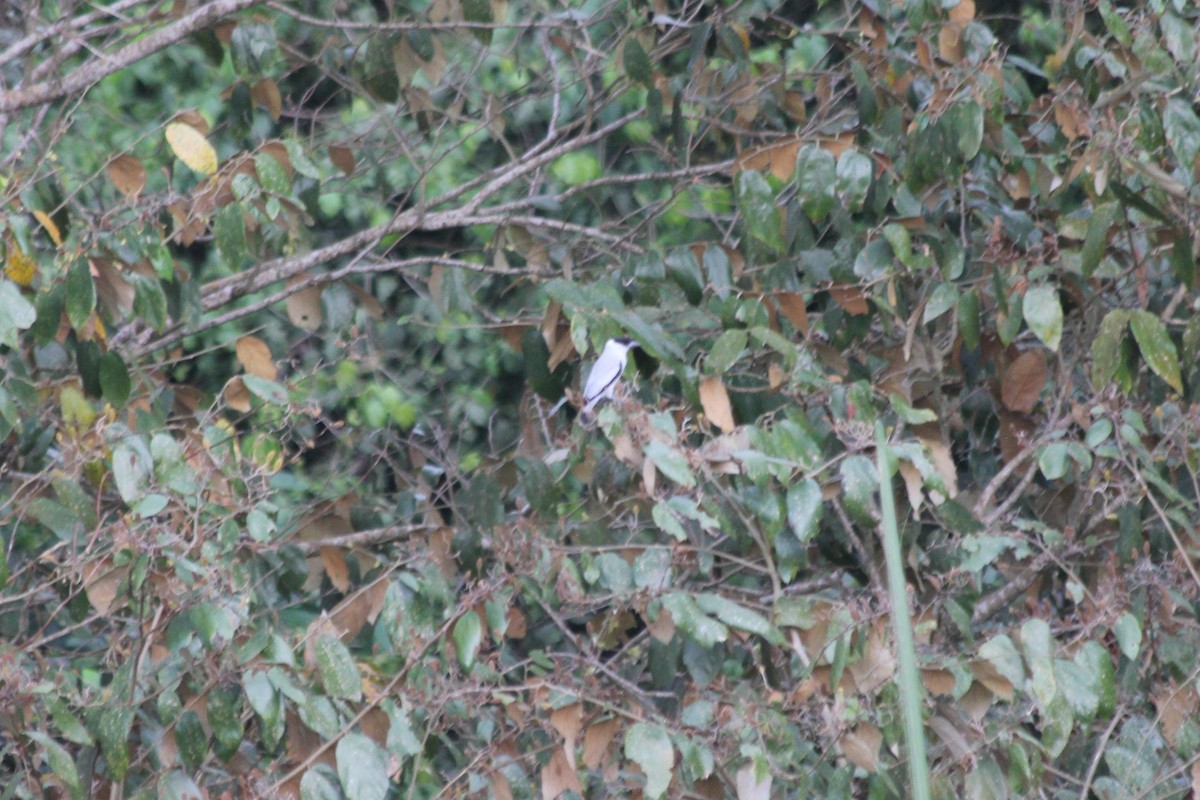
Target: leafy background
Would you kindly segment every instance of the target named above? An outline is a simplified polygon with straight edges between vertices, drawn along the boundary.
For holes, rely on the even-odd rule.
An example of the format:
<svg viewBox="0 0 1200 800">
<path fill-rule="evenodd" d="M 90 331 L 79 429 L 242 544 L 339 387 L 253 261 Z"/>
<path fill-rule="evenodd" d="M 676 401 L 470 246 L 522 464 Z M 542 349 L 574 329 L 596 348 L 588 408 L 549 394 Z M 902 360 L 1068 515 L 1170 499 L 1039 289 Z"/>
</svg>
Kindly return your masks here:
<svg viewBox="0 0 1200 800">
<path fill-rule="evenodd" d="M 898 797 L 911 794 L 879 490 L 896 499 L 933 797 L 1167 798 L 1197 795 L 1198 512 L 1196 255 L 1200 249 L 1197 12 L 1191 3 L 798 2 L 379 2 L 25 3 L 0 32 L 0 230 L 5 275 L 0 281 L 0 781 L 7 797 Z M 640 341 L 621 395 L 588 431 L 554 405 L 609 336 Z"/>
</svg>

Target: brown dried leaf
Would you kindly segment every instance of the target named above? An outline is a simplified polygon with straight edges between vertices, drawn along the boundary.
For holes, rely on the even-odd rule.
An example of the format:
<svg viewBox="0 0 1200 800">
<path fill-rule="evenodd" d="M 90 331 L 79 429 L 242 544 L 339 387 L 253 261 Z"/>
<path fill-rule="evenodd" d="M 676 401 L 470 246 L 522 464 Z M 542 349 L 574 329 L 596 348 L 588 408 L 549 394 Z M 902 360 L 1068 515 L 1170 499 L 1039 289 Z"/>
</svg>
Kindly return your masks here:
<svg viewBox="0 0 1200 800">
<path fill-rule="evenodd" d="M 720 377 L 716 376 L 710 376 L 703 379 L 699 386 L 700 399 L 706 415 L 712 423 L 726 433 L 733 431 L 736 426 L 729 397 Z"/>
<path fill-rule="evenodd" d="M 1028 413 L 1032 411 L 1047 381 L 1048 371 L 1044 351 L 1039 348 L 1032 348 L 1022 352 L 1005 370 L 1001 388 L 1001 400 L 1006 409 L 1021 413 Z"/>
<path fill-rule="evenodd" d="M 114 567 L 112 559 L 104 558 L 85 567 L 83 574 L 84 588 L 90 603 L 100 616 L 106 616 L 113 607 L 122 581 L 129 571 L 128 566 Z"/>
<path fill-rule="evenodd" d="M 347 287 L 360 303 L 360 305 L 370 318 L 378 321 L 383 318 L 383 309 L 382 305 L 376 298 L 354 282 L 350 281 L 343 281 L 343 285 Z"/>
<path fill-rule="evenodd" d="M 936 732 L 955 759 L 962 763 L 972 763 L 974 759 L 974 749 L 963 733 L 949 718 L 940 714 L 934 714 L 929 721 L 929 727 Z"/>
<path fill-rule="evenodd" d="M 576 770 L 575 748 L 578 735 L 582 727 L 583 707 L 581 703 L 577 702 L 566 706 L 554 709 L 551 713 L 550 720 L 551 724 L 564 740 L 563 748 L 571 770 Z"/>
<path fill-rule="evenodd" d="M 807 304 L 803 295 L 796 292 L 780 292 L 775 294 L 775 299 L 780 311 L 789 321 L 795 329 L 805 336 L 809 334 L 809 321 L 806 306 Z"/>
<path fill-rule="evenodd" d="M 882 734 L 876 726 L 868 722 L 864 722 L 855 727 L 852 731 L 843 734 L 839 741 L 839 745 L 847 759 L 856 766 L 869 772 L 877 771 L 879 763 L 879 752 L 882 741 Z"/>
<path fill-rule="evenodd" d="M 643 617 L 646 622 L 647 629 L 654 638 L 663 644 L 667 644 L 674 638 L 676 630 L 676 625 L 671 614 L 667 609 L 660 607 L 656 618 L 652 621 Z"/>
<path fill-rule="evenodd" d="M 850 315 L 855 316 L 868 313 L 869 309 L 866 296 L 861 287 L 854 284 L 834 284 L 829 287 L 829 291 L 834 301 Z"/>
<path fill-rule="evenodd" d="M 953 673 L 944 669 L 921 669 L 921 678 L 927 690 L 934 695 L 952 696 L 956 685 L 956 679 Z"/>
<path fill-rule="evenodd" d="M 1193 684 L 1188 683 L 1181 688 L 1172 680 L 1165 684 L 1158 684 L 1151 694 L 1151 699 L 1157 710 L 1164 736 L 1173 749 L 1178 746 L 1180 728 L 1188 719 L 1193 719 L 1200 708 L 1200 699 Z"/>
<path fill-rule="evenodd" d="M 251 97 L 254 103 L 264 108 L 268 113 L 272 120 L 276 121 L 280 118 L 282 111 L 282 99 L 280 91 L 274 80 L 266 77 L 257 81 L 251 89 Z"/>
<path fill-rule="evenodd" d="M 260 153 L 269 155 L 277 161 L 283 168 L 290 178 L 295 175 L 295 169 L 292 163 L 285 144 L 281 141 L 277 140 L 271 140 L 263 143 L 258 149 Z"/>
<path fill-rule="evenodd" d="M 288 315 L 293 324 L 304 330 L 313 331 L 320 327 L 323 317 L 322 301 L 323 285 L 313 285 L 298 291 L 288 296 L 285 302 Z M 288 285 L 293 286 L 304 283 L 312 277 L 306 272 L 289 279 Z"/>
<path fill-rule="evenodd" d="M 1006 463 L 1010 462 L 1016 457 L 1027 447 L 1033 443 L 1036 430 L 1034 423 L 1024 416 L 1001 412 L 1000 417 L 999 440 L 1002 460 Z"/>
<path fill-rule="evenodd" d="M 1013 694 L 1013 685 L 1008 679 L 1001 675 L 992 663 L 985 659 L 979 659 L 971 663 L 971 669 L 978 683 L 983 685 L 990 693 L 1007 701 L 1011 701 Z"/>
<path fill-rule="evenodd" d="M 387 589 L 387 581 L 377 580 L 368 586 L 347 596 L 330 610 L 330 618 L 344 641 L 349 642 L 357 636 L 364 626 L 375 621 L 384 605 Z"/>
<path fill-rule="evenodd" d="M 948 14 L 951 21 L 964 24 L 973 20 L 975 16 L 976 9 L 974 0 L 961 0 L 957 5 L 949 9 Z"/>
<path fill-rule="evenodd" d="M 334 587 L 339 591 L 344 593 L 348 591 L 350 586 L 350 574 L 340 547 L 326 546 L 320 549 L 320 558 L 326 573 Z"/>
<path fill-rule="evenodd" d="M 243 413 L 248 413 L 251 409 L 251 395 L 240 376 L 235 376 L 226 383 L 223 392 L 225 403 L 234 410 Z"/>
<path fill-rule="evenodd" d="M 110 180 L 121 194 L 130 199 L 136 198 L 144 188 L 146 182 L 147 174 L 144 166 L 138 158 L 129 154 L 123 154 L 111 160 L 106 167 L 106 171 Z"/>
<path fill-rule="evenodd" d="M 779 364 L 772 362 L 768 367 L 768 384 L 770 389 L 776 389 L 782 385 L 784 376 L 783 369 Z"/>
<path fill-rule="evenodd" d="M 527 631 L 527 621 L 523 612 L 517 608 L 510 608 L 506 614 L 506 625 L 505 636 L 514 640 L 520 640 L 526 637 Z"/>
<path fill-rule="evenodd" d="M 236 353 L 239 361 L 248 373 L 267 380 L 276 381 L 278 373 L 277 368 L 272 359 L 269 347 L 261 338 L 251 335 L 247 335 L 239 338 L 236 344 Z"/>
<path fill-rule="evenodd" d="M 562 747 L 558 747 L 553 750 L 550 760 L 541 772 L 542 800 L 553 800 L 567 791 L 571 791 L 583 795 L 583 788 L 576 773 L 570 764 L 567 756 Z"/>
<path fill-rule="evenodd" d="M 328 148 L 328 154 L 333 164 L 347 176 L 352 175 L 355 169 L 356 163 L 355 156 L 350 148 L 338 145 L 330 145 Z"/>
<path fill-rule="evenodd" d="M 193 128 L 204 136 L 208 135 L 210 131 L 210 126 L 206 119 L 197 111 L 193 109 L 186 109 L 179 112 L 172 118 L 171 122 L 184 124 Z"/>
<path fill-rule="evenodd" d="M 620 727 L 620 721 L 614 717 L 593 723 L 589 726 L 584 736 L 582 759 L 585 766 L 588 770 L 596 770 L 602 763 L 610 744 L 616 735 Z"/>
<path fill-rule="evenodd" d="M 863 656 L 857 661 L 847 666 L 847 670 L 853 678 L 859 692 L 865 695 L 871 695 L 881 686 L 891 680 L 896 670 L 896 660 L 891 650 L 886 644 L 885 639 L 886 625 L 880 623 L 873 626 L 869 634 Z"/>
</svg>

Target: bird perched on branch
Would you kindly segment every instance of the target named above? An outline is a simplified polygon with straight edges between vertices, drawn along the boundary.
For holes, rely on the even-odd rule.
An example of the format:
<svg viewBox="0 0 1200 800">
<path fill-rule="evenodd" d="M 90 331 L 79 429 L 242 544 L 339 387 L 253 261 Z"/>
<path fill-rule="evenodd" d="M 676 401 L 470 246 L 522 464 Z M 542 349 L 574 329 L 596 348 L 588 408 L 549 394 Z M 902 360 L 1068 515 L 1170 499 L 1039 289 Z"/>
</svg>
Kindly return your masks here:
<svg viewBox="0 0 1200 800">
<path fill-rule="evenodd" d="M 586 424 L 591 422 L 595 407 L 605 400 L 611 400 L 616 386 L 619 382 L 626 368 L 629 350 L 641 346 L 630 337 L 617 337 L 607 341 L 599 357 L 593 366 L 584 384 L 583 393 L 583 406 L 580 419 Z"/>
</svg>

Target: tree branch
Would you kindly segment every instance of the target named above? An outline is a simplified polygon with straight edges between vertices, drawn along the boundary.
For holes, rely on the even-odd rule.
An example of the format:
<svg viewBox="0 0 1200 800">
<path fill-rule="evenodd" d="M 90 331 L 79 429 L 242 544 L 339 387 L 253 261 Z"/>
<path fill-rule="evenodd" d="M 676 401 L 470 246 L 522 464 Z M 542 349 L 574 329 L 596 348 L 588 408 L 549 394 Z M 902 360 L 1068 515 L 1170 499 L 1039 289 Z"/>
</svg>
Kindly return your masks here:
<svg viewBox="0 0 1200 800">
<path fill-rule="evenodd" d="M 229 14 L 259 4 L 262 0 L 213 0 L 202 4 L 193 12 L 129 44 L 111 55 L 101 55 L 77 68 L 63 78 L 45 81 L 28 86 L 0 93 L 0 115 L 30 107 L 41 105 L 69 96 L 78 96 L 99 81 L 196 32 L 205 29 Z"/>
</svg>

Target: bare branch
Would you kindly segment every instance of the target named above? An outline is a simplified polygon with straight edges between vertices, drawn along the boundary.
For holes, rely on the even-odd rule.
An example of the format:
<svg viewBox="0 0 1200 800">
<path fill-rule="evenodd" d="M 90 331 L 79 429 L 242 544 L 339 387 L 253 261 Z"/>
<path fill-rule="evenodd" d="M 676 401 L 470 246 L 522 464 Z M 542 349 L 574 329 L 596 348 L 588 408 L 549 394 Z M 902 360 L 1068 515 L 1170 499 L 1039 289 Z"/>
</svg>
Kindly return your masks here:
<svg viewBox="0 0 1200 800">
<path fill-rule="evenodd" d="M 201 5 L 192 12 L 174 22 L 135 41 L 111 55 L 102 55 L 82 65 L 61 79 L 48 80 L 26 87 L 0 93 L 0 114 L 49 103 L 62 98 L 83 93 L 100 80 L 190 35 L 206 28 L 230 14 L 259 4 L 260 0 L 213 0 Z"/>
</svg>

